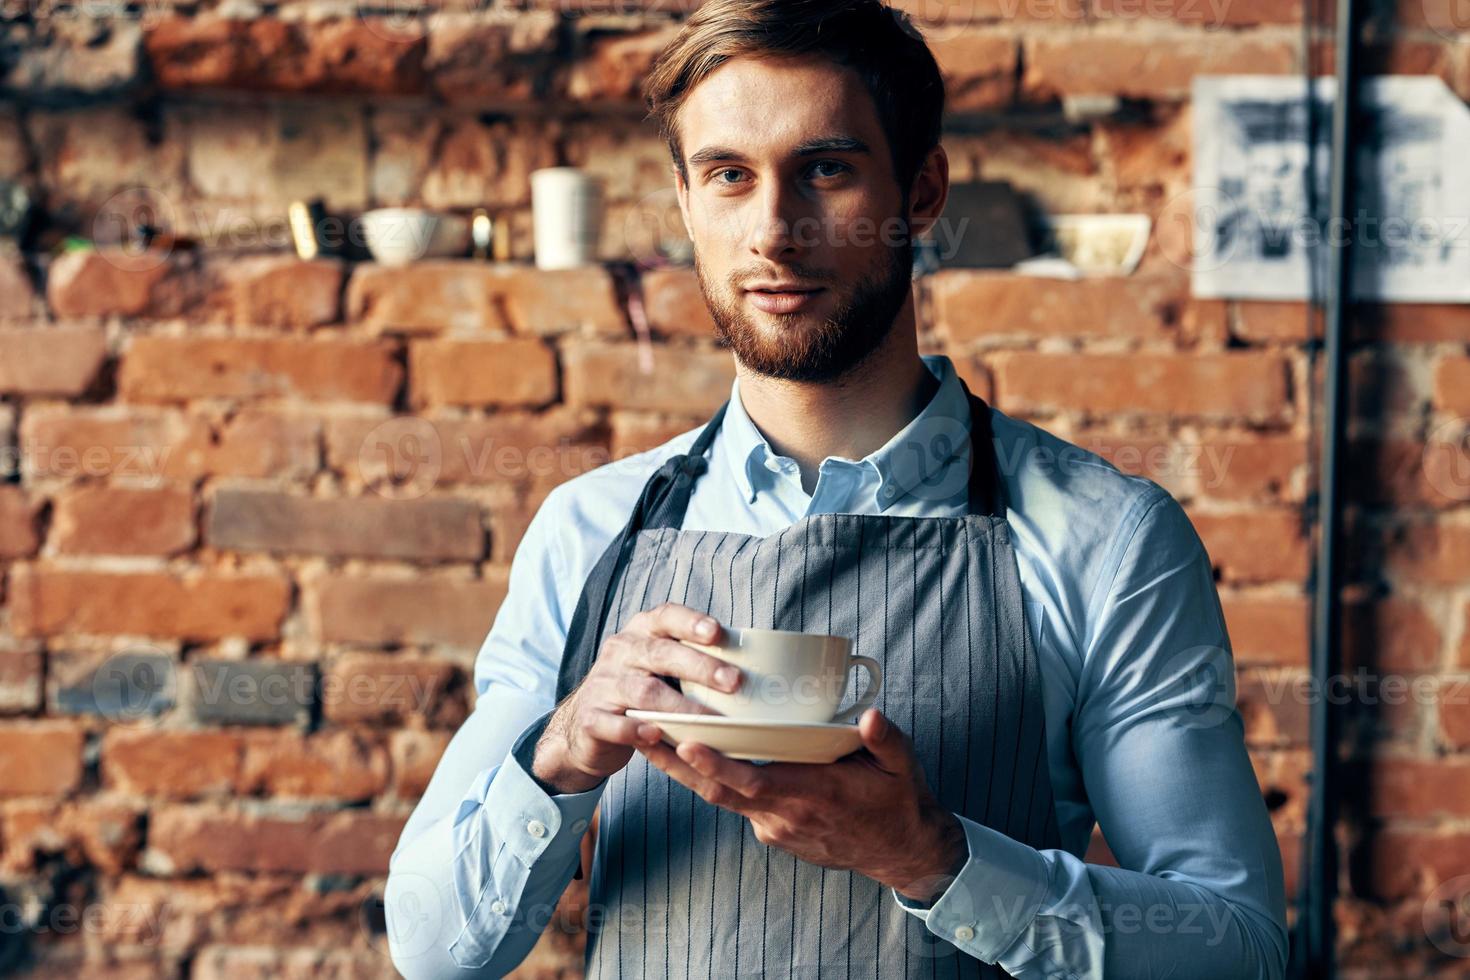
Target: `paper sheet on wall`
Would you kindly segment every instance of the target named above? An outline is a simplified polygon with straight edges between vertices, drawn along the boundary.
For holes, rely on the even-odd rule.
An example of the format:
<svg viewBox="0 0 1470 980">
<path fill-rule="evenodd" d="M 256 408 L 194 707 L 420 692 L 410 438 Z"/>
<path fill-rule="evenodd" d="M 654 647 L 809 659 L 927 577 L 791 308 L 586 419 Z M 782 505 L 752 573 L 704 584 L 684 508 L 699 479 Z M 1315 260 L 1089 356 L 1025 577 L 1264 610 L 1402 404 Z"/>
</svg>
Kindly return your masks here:
<svg viewBox="0 0 1470 980">
<path fill-rule="evenodd" d="M 1325 283 L 1329 242 L 1352 236 L 1355 298 L 1399 302 L 1470 302 L 1470 110 L 1436 77 L 1411 76 L 1370 78 L 1363 82 L 1357 149 L 1357 220 L 1346 228 L 1330 226 L 1329 206 L 1331 111 L 1336 88 L 1334 77 L 1317 78 L 1316 216 L 1307 213 L 1307 82 L 1299 77 L 1201 76 L 1194 83 L 1194 293 L 1199 297 L 1298 300 L 1308 297 L 1312 262 L 1316 264 L 1318 290 Z"/>
</svg>

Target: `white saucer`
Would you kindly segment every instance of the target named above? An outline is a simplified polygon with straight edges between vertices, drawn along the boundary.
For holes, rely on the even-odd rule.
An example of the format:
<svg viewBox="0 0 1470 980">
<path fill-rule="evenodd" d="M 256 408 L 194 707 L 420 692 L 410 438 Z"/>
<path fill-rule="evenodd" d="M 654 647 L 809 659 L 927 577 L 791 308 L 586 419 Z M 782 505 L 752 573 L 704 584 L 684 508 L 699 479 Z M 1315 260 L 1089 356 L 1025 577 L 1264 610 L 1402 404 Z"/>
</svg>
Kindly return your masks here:
<svg viewBox="0 0 1470 980">
<path fill-rule="evenodd" d="M 706 745 L 733 759 L 809 763 L 829 763 L 861 747 L 862 741 L 856 723 L 787 722 L 776 720 L 745 719 L 726 716 L 629 709 L 626 716 L 659 725 L 665 741 L 676 746 L 684 738 Z"/>
</svg>

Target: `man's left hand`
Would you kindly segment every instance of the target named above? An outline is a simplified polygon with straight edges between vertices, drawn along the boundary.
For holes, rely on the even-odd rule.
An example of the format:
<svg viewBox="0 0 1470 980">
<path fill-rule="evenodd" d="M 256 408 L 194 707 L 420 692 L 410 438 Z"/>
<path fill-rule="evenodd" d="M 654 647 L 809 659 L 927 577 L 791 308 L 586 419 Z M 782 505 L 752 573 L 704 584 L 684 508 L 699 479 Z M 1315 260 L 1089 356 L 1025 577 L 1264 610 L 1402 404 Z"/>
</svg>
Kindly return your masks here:
<svg viewBox="0 0 1470 980">
<path fill-rule="evenodd" d="M 876 709 L 868 709 L 857 722 L 864 748 L 828 765 L 772 763 L 761 766 L 729 758 L 705 745 L 685 740 L 676 749 L 663 742 L 639 747 L 651 763 L 710 803 L 749 818 L 757 840 L 816 865 L 857 871 L 913 900 L 926 903 L 941 893 L 968 857 L 967 841 L 958 819 L 940 805 L 929 788 L 908 736 Z"/>
</svg>

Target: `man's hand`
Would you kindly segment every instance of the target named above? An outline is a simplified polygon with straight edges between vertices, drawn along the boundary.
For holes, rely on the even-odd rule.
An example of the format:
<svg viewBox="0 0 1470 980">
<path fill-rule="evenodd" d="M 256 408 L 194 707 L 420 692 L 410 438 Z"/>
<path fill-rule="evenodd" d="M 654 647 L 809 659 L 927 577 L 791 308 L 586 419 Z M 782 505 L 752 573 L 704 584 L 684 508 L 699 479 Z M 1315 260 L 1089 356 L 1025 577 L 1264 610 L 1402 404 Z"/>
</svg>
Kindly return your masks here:
<svg viewBox="0 0 1470 980">
<path fill-rule="evenodd" d="M 858 721 L 865 748 L 829 765 L 775 763 L 759 766 L 729 758 L 707 746 L 686 740 L 675 749 L 659 742 L 638 746 L 651 763 L 710 803 L 749 818 L 757 839 L 816 865 L 857 871 L 915 901 L 928 902 L 941 893 L 969 856 L 967 842 L 958 818 L 941 806 L 928 787 L 908 736 L 875 709 L 868 709 Z"/>
<path fill-rule="evenodd" d="M 635 749 L 660 740 L 658 727 L 626 717 L 627 708 L 674 712 L 718 714 L 664 683 L 663 676 L 689 680 L 728 693 L 740 688 L 741 671 L 720 659 L 677 642 L 681 638 L 712 645 L 722 632 L 719 622 L 700 611 L 671 602 L 633 615 L 621 632 L 607 637 L 586 677 L 553 713 L 536 747 L 532 775 L 561 793 L 585 792 L 626 765 Z"/>
</svg>

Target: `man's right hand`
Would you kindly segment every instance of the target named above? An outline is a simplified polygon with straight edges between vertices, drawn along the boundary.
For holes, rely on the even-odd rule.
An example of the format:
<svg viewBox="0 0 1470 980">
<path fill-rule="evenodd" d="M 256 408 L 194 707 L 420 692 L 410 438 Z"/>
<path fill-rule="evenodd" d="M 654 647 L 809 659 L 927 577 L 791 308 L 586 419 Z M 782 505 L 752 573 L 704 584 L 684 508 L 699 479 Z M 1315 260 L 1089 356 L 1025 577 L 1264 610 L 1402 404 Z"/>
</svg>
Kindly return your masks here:
<svg viewBox="0 0 1470 980">
<path fill-rule="evenodd" d="M 718 714 L 690 699 L 662 680 L 661 675 L 691 681 L 723 692 L 735 692 L 742 683 L 739 668 L 676 641 L 683 639 L 703 644 L 717 643 L 723 630 L 718 622 L 703 612 L 672 602 L 632 616 L 621 632 L 607 637 L 586 677 L 555 710 L 536 746 L 533 775 L 562 794 L 587 791 L 625 766 L 638 746 L 656 744 L 662 736 L 658 726 L 626 717 L 628 708 L 672 712 Z"/>
</svg>

